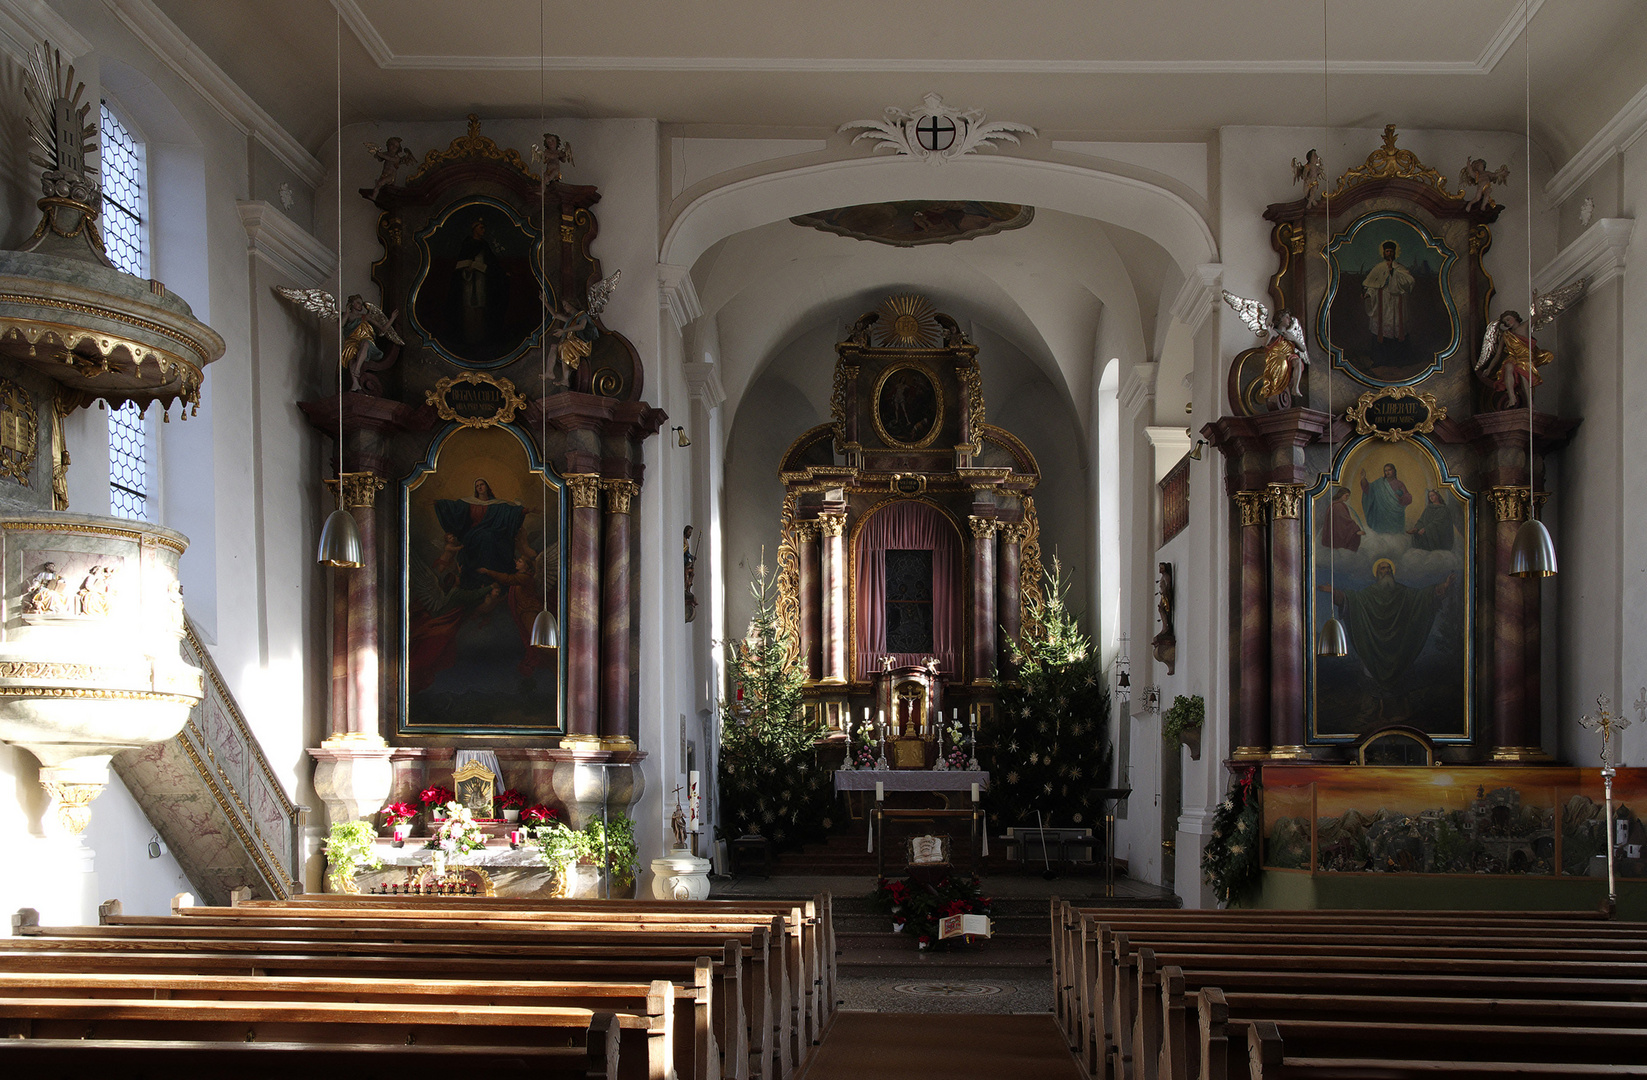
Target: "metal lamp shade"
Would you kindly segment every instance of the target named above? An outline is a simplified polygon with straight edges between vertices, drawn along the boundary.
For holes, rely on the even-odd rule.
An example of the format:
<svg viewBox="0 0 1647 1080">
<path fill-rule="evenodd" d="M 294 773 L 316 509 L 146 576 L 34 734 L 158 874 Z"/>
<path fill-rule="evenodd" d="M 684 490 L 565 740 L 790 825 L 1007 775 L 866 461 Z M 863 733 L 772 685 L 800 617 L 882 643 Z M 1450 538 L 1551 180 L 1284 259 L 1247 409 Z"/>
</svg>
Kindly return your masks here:
<svg viewBox="0 0 1647 1080">
<path fill-rule="evenodd" d="M 1348 652 L 1347 636 L 1341 622 L 1334 617 L 1329 617 L 1321 626 L 1318 632 L 1315 651 L 1318 656 L 1341 657 L 1346 656 Z"/>
<path fill-rule="evenodd" d="M 1530 518 L 1517 529 L 1511 552 L 1511 574 L 1522 578 L 1536 578 L 1554 576 L 1557 572 L 1557 560 L 1552 538 L 1544 525 L 1535 518 Z"/>
<path fill-rule="evenodd" d="M 539 612 L 533 623 L 529 643 L 530 647 L 545 649 L 558 648 L 558 625 L 553 615 L 545 608 Z"/>
<path fill-rule="evenodd" d="M 362 565 L 362 541 L 358 526 L 351 513 L 341 508 L 330 513 L 324 524 L 317 557 L 321 564 L 344 569 L 357 568 Z"/>
</svg>

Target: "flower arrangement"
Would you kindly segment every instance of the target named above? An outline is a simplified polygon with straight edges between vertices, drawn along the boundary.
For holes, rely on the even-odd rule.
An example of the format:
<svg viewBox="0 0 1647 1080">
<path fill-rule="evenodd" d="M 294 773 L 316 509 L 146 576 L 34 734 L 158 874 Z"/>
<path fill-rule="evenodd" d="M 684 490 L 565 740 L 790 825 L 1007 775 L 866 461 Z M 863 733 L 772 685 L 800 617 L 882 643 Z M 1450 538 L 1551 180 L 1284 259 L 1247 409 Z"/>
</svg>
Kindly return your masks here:
<svg viewBox="0 0 1647 1080">
<path fill-rule="evenodd" d="M 408 802 L 400 801 L 391 803 L 384 807 L 382 811 L 386 824 L 391 827 L 409 822 L 416 816 L 418 810 Z"/>
<path fill-rule="evenodd" d="M 498 804 L 502 810 L 520 810 L 526 806 L 526 797 L 520 790 L 511 788 L 504 791 L 498 796 Z"/>
<path fill-rule="evenodd" d="M 1211 836 L 1202 856 L 1202 870 L 1216 897 L 1226 907 L 1258 886 L 1261 871 L 1260 856 L 1260 809 L 1257 770 L 1251 766 L 1240 769 L 1229 795 L 1216 808 L 1213 816 Z"/>
<path fill-rule="evenodd" d="M 353 877 L 359 871 L 379 868 L 382 864 L 375 851 L 376 832 L 368 820 L 333 822 L 324 848 L 329 865 L 328 882 L 335 892 L 357 892 Z"/>
<path fill-rule="evenodd" d="M 871 899 L 887 912 L 896 931 L 908 931 L 916 937 L 918 948 L 923 950 L 948 944 L 939 938 L 939 920 L 957 914 L 990 914 L 993 900 L 982 895 L 980 879 L 950 876 L 933 885 L 920 884 L 910 880 L 879 879 Z"/>
<path fill-rule="evenodd" d="M 431 785 L 420 792 L 419 799 L 423 806 L 430 811 L 432 817 L 438 818 L 444 815 L 445 809 L 455 798 L 453 791 L 446 787 L 438 785 Z"/>
<path fill-rule="evenodd" d="M 606 827 L 597 819 L 588 823 L 583 830 L 574 830 L 557 820 L 534 830 L 533 841 L 549 865 L 567 868 L 578 864 L 600 866 L 609 858 L 612 886 L 615 891 L 627 888 L 639 867 L 637 843 L 635 839 L 633 821 L 620 813 L 612 817 Z"/>
<path fill-rule="evenodd" d="M 474 821 L 471 810 L 453 800 L 446 805 L 446 817 L 431 839 L 429 846 L 438 849 L 449 856 L 479 850 L 485 846 L 485 831 Z"/>
<path fill-rule="evenodd" d="M 957 722 L 952 722 L 947 727 L 947 732 L 951 748 L 945 756 L 945 761 L 951 770 L 963 770 L 967 768 L 969 763 L 969 755 L 964 745 L 965 735 L 962 725 Z"/>
<path fill-rule="evenodd" d="M 1162 738 L 1169 743 L 1174 743 L 1188 733 L 1200 729 L 1204 722 L 1205 714 L 1205 699 L 1199 695 L 1184 696 L 1180 694 L 1162 715 Z"/>
<path fill-rule="evenodd" d="M 850 730 L 849 757 L 849 764 L 861 770 L 874 770 L 877 758 L 876 725 L 866 717 Z"/>
<path fill-rule="evenodd" d="M 529 826 L 543 826 L 558 818 L 558 811 L 541 803 L 532 805 L 521 811 L 521 822 Z"/>
</svg>

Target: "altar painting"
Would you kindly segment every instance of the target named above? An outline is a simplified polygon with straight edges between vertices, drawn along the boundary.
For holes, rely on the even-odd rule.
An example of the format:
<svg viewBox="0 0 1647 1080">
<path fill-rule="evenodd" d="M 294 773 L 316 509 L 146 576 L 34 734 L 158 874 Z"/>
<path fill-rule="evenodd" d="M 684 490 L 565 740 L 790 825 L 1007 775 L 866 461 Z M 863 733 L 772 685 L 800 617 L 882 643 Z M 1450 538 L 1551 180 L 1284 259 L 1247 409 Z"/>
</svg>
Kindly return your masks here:
<svg viewBox="0 0 1647 1080">
<path fill-rule="evenodd" d="M 545 734 L 562 731 L 563 650 L 529 648 L 531 628 L 546 599 L 558 627 L 565 624 L 560 586 L 566 534 L 561 480 L 541 464 L 527 435 L 512 424 L 470 430 L 453 424 L 435 443 L 427 459 L 402 485 L 404 583 L 401 687 L 402 733 Z"/>
<path fill-rule="evenodd" d="M 1410 384 L 1442 370 L 1443 362 L 1458 351 L 1462 338 L 1461 324 L 1447 283 L 1457 254 L 1415 219 L 1399 212 L 1383 211 L 1365 214 L 1327 243 L 1328 281 L 1317 319 L 1316 339 L 1331 353 L 1333 364 L 1365 383 L 1376 386 Z"/>
<path fill-rule="evenodd" d="M 1472 737 L 1473 531 L 1470 494 L 1445 469 L 1433 446 L 1421 437 L 1391 443 L 1368 436 L 1346 444 L 1336 471 L 1310 492 L 1308 519 L 1310 564 L 1310 641 L 1328 616 L 1336 614 L 1348 636 L 1349 654 L 1341 658 L 1310 655 L 1311 740 L 1318 742 L 1348 741 L 1393 724 L 1409 725 L 1440 741 L 1465 742 Z"/>
<path fill-rule="evenodd" d="M 509 363 L 535 344 L 543 321 L 543 299 L 539 294 L 541 236 L 503 202 L 474 196 L 447 207 L 416 235 L 420 263 L 409 306 L 413 327 L 444 358 L 467 368 L 493 368 Z"/>
</svg>

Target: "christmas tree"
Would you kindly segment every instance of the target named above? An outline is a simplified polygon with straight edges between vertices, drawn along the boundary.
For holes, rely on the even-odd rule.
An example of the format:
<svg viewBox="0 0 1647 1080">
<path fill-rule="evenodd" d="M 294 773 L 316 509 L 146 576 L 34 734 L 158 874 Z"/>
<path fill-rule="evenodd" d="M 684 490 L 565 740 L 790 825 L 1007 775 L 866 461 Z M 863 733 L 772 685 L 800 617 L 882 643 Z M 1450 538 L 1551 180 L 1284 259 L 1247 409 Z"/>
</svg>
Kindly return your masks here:
<svg viewBox="0 0 1647 1080">
<path fill-rule="evenodd" d="M 756 606 L 747 638 L 727 643 L 727 665 L 731 696 L 721 702 L 722 727 L 718 779 L 723 832 L 726 838 L 754 833 L 764 835 L 779 849 L 822 837 L 831 826 L 832 793 L 829 775 L 818 766 L 815 744 L 823 734 L 821 726 L 804 719 L 801 689 L 806 676 L 787 632 L 779 624 L 776 613 L 776 577 L 762 564 L 750 586 Z"/>
<path fill-rule="evenodd" d="M 1113 753 L 1108 738 L 1110 698 L 1099 658 L 1089 639 L 1079 631 L 1075 614 L 1067 607 L 1058 559 L 1054 558 L 1043 589 L 1027 596 L 1023 635 L 1008 643 L 1016 678 L 996 677 L 999 709 L 980 735 L 991 748 L 992 781 L 988 796 L 990 810 L 999 826 L 1037 825 L 1054 826 L 1095 826 L 1103 807 L 1091 790 L 1108 786 Z"/>
</svg>

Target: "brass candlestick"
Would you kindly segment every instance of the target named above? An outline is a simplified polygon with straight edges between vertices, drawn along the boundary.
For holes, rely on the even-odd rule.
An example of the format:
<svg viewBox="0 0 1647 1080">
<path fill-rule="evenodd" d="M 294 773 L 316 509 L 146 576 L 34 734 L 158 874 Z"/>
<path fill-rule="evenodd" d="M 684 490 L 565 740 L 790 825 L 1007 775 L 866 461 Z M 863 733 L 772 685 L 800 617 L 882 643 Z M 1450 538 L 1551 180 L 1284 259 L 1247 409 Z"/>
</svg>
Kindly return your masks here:
<svg viewBox="0 0 1647 1080">
<path fill-rule="evenodd" d="M 1604 790 L 1604 839 L 1607 865 L 1608 887 L 1607 912 L 1610 917 L 1616 912 L 1615 833 L 1612 804 L 1612 783 L 1617 771 L 1612 760 L 1611 741 L 1613 734 L 1629 727 L 1631 722 L 1623 716 L 1611 713 L 1609 697 L 1597 695 L 1597 714 L 1581 717 L 1580 724 L 1590 730 L 1600 732 L 1602 739 L 1600 758 Z M 1636 703 L 1637 709 L 1647 721 L 1647 687 L 1643 687 L 1641 696 Z"/>
</svg>

